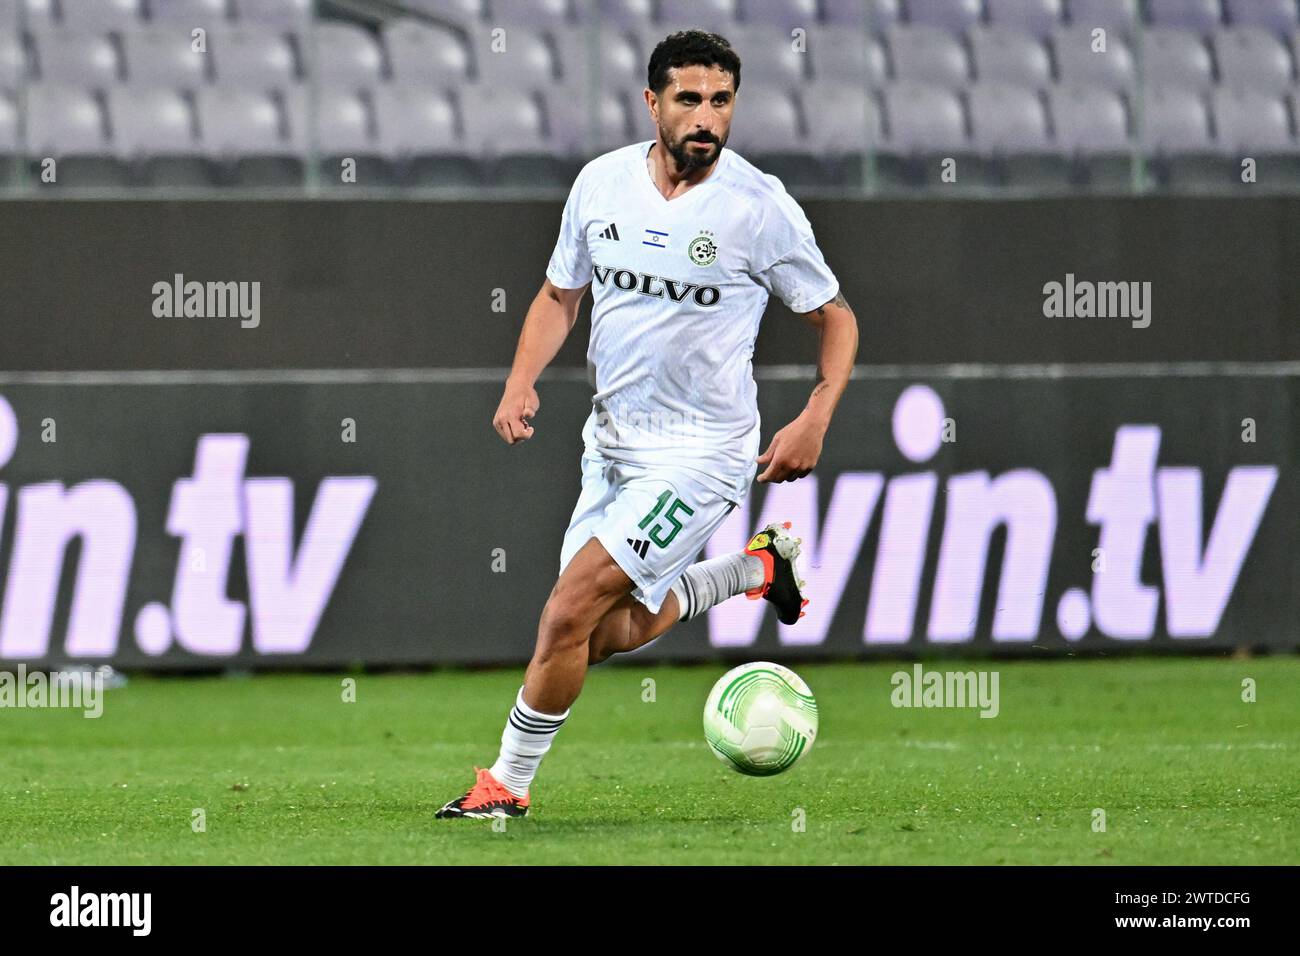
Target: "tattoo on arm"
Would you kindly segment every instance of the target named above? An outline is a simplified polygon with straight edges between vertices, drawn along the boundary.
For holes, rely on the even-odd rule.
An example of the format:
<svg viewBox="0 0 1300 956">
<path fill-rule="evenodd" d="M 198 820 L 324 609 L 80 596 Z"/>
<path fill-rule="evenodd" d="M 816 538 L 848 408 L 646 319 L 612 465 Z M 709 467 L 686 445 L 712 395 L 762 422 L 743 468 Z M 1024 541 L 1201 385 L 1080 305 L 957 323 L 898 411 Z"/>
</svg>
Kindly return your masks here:
<svg viewBox="0 0 1300 956">
<path fill-rule="evenodd" d="M 838 291 L 835 297 L 829 305 L 833 305 L 845 309 L 849 308 L 847 301 L 842 291 Z M 818 307 L 815 311 L 819 317 L 824 317 L 826 306 L 824 305 Z"/>
</svg>

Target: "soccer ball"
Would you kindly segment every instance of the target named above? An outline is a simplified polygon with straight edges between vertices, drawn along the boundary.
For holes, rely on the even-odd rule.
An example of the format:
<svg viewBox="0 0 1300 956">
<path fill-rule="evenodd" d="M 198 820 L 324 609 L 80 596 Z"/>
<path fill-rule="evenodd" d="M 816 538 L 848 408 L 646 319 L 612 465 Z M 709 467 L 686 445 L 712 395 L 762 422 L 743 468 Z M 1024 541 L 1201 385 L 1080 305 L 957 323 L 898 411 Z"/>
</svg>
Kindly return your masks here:
<svg viewBox="0 0 1300 956">
<path fill-rule="evenodd" d="M 782 665 L 766 662 L 752 662 L 732 669 L 716 682 L 707 700 L 704 711 L 704 736 L 716 756 L 732 768 L 747 775 L 764 776 L 777 774 L 789 769 L 810 749 L 818 730 L 818 708 L 810 689 L 798 675 Z"/>
</svg>

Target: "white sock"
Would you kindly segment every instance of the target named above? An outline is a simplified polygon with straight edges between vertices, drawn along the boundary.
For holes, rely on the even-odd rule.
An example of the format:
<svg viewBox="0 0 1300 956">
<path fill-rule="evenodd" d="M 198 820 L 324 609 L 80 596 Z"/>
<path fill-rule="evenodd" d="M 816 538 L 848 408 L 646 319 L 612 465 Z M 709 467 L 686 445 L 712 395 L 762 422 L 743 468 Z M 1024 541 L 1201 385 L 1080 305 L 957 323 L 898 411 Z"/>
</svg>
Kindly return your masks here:
<svg viewBox="0 0 1300 956">
<path fill-rule="evenodd" d="M 550 715 L 538 712 L 525 704 L 521 687 L 504 729 L 500 752 L 497 760 L 490 769 L 491 775 L 516 797 L 525 798 L 542 759 L 569 713 Z"/>
<path fill-rule="evenodd" d="M 679 621 L 689 620 L 730 598 L 762 585 L 765 575 L 765 566 L 759 558 L 742 551 L 697 563 L 688 567 L 670 589 L 677 597 L 681 613 Z"/>
</svg>

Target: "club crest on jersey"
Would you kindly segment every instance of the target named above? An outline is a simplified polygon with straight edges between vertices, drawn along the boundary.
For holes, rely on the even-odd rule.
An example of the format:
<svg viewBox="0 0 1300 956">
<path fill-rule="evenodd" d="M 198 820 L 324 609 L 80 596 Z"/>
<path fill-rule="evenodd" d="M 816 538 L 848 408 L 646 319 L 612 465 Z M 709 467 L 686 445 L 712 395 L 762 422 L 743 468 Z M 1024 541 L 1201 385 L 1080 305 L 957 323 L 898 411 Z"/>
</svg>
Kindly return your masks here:
<svg viewBox="0 0 1300 956">
<path fill-rule="evenodd" d="M 597 284 L 603 286 L 611 284 L 618 289 L 652 297 L 669 299 L 674 302 L 683 302 L 689 297 L 697 306 L 713 306 L 720 300 L 720 287 L 676 280 L 651 274 L 638 273 L 630 270 L 605 267 L 593 262 L 593 275 Z"/>
<path fill-rule="evenodd" d="M 688 254 L 692 262 L 698 266 L 709 266 L 716 260 L 718 249 L 711 232 L 706 230 L 689 243 Z"/>
</svg>

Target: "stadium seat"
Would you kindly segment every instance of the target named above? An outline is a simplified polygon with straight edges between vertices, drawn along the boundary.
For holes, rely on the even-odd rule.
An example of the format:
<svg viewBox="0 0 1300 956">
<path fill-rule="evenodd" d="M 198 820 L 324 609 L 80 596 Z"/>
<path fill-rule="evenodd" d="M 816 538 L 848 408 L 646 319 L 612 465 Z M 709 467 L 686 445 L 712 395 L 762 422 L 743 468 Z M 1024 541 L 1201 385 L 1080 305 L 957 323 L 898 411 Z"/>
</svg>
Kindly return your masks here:
<svg viewBox="0 0 1300 956">
<path fill-rule="evenodd" d="M 820 185 L 855 186 L 862 183 L 864 166 L 870 153 L 876 150 L 884 139 L 881 113 L 874 94 L 860 87 L 834 82 L 809 84 L 798 92 L 808 136 L 807 150 L 820 169 Z"/>
<path fill-rule="evenodd" d="M 288 87 L 297 81 L 298 74 L 296 57 L 293 47 L 285 35 L 252 26 L 232 26 L 210 35 L 209 46 L 215 78 L 222 84 L 254 88 L 271 89 Z"/>
<path fill-rule="evenodd" d="M 61 20 L 64 28 L 78 30 L 124 30 L 143 24 L 144 0 L 75 0 L 71 2 L 64 1 L 60 4 Z"/>
<path fill-rule="evenodd" d="M 596 8 L 601 25 L 606 28 L 620 26 L 624 28 L 640 30 L 649 27 L 653 20 L 653 0 L 597 0 Z"/>
<path fill-rule="evenodd" d="M 977 27 L 968 34 L 976 79 L 980 82 L 994 82 L 1007 83 L 1035 89 L 1047 86 L 1051 79 L 1051 68 L 1047 48 L 1032 35 L 1005 28 L 983 28 Z"/>
<path fill-rule="evenodd" d="M 190 31 L 172 26 L 124 31 L 122 37 L 125 62 L 125 74 L 130 82 L 144 84 L 167 84 L 179 87 L 192 88 L 203 85 L 206 81 L 213 48 L 209 45 L 206 52 L 195 52 Z"/>
<path fill-rule="evenodd" d="M 231 5 L 229 0 L 149 0 L 149 14 L 151 22 L 174 24 L 186 27 L 202 27 L 209 30 L 223 26 L 229 17 Z"/>
<path fill-rule="evenodd" d="M 981 15 L 981 0 L 943 0 L 943 2 L 919 2 L 912 1 L 907 7 L 911 24 L 932 26 L 953 34 L 962 34 L 979 22 Z"/>
<path fill-rule="evenodd" d="M 1201 37 L 1193 32 L 1170 28 L 1152 28 L 1142 36 L 1139 64 L 1146 85 L 1157 87 L 1178 87 L 1186 90 L 1205 91 L 1213 85 L 1212 65 L 1209 50 Z"/>
<path fill-rule="evenodd" d="M 657 24 L 664 33 L 685 29 L 701 29 L 725 35 L 736 24 L 738 17 L 736 0 L 659 0 Z"/>
<path fill-rule="evenodd" d="M 1279 37 L 1289 37 L 1300 25 L 1297 19 L 1297 0 L 1226 0 L 1226 13 L 1229 24 L 1236 26 L 1250 26 L 1259 27 L 1269 31 Z"/>
<path fill-rule="evenodd" d="M 916 83 L 894 83 L 883 90 L 887 135 L 876 160 L 881 183 L 887 187 L 899 186 L 910 188 L 940 184 L 941 159 L 957 159 L 964 172 L 966 159 L 971 158 L 971 147 L 965 131 L 965 116 L 961 101 L 954 92 L 939 86 Z M 945 185 L 984 185 L 982 177 L 967 177 L 959 173 L 958 183 Z"/>
<path fill-rule="evenodd" d="M 300 35 L 300 42 L 306 73 L 324 84 L 341 87 L 365 88 L 378 84 L 382 80 L 384 69 L 383 51 L 376 37 L 365 29 L 343 22 L 319 22 Z"/>
<path fill-rule="evenodd" d="M 1291 53 L 1277 36 L 1260 27 L 1243 27 L 1219 32 L 1214 39 L 1220 79 L 1224 85 L 1250 88 L 1279 95 L 1287 91 L 1293 84 Z"/>
<path fill-rule="evenodd" d="M 117 82 L 123 77 L 117 49 L 109 36 L 103 34 L 57 31 L 42 31 L 32 34 L 33 48 L 40 76 L 45 82 L 72 84 L 87 87 L 103 87 Z"/>
<path fill-rule="evenodd" d="M 541 96 L 527 94 L 523 89 L 504 86 L 480 86 L 466 86 L 460 90 L 465 141 L 472 154 L 483 158 L 490 182 L 497 185 L 566 188 L 571 185 L 574 162 L 563 157 L 563 151 L 547 137 Z"/>
<path fill-rule="evenodd" d="M 314 0 L 232 0 L 237 18 L 249 26 L 253 23 L 279 26 L 296 29 L 304 29 L 311 23 Z"/>
<path fill-rule="evenodd" d="M 817 0 L 739 0 L 738 5 L 739 20 L 747 26 L 762 26 L 781 31 L 788 37 L 791 31 L 796 28 L 810 30 L 817 24 L 819 14 Z"/>
<path fill-rule="evenodd" d="M 590 85 L 612 89 L 641 89 L 645 86 L 647 58 L 642 56 L 640 45 L 632 35 L 617 25 L 605 25 L 594 39 L 583 29 L 562 32 L 553 35 L 556 45 L 556 54 L 563 87 L 584 91 Z M 588 54 L 594 50 L 594 62 Z"/>
<path fill-rule="evenodd" d="M 1226 165 L 1217 154 L 1210 137 L 1209 117 L 1203 97 L 1198 93 L 1182 87 L 1154 87 L 1143 90 L 1142 111 L 1137 127 L 1139 141 L 1150 157 L 1149 170 L 1155 185 L 1180 188 L 1200 188 L 1213 185 L 1222 186 L 1228 183 Z"/>
<path fill-rule="evenodd" d="M 630 124 L 629 106 L 638 99 L 639 88 L 607 88 L 602 85 L 578 91 L 561 88 L 546 92 L 544 106 L 552 141 L 560 151 L 571 156 L 591 155 L 627 145 L 636 136 Z M 593 129 L 590 97 L 593 91 L 597 97 Z"/>
<path fill-rule="evenodd" d="M 30 159 L 34 176 L 39 176 L 42 160 L 52 157 L 56 162 L 57 185 L 73 187 L 119 187 L 130 185 L 127 169 L 113 157 L 101 103 L 94 93 L 86 89 L 49 83 L 38 83 L 27 89 L 27 154 Z"/>
<path fill-rule="evenodd" d="M 212 185 L 211 168 L 202 155 L 196 133 L 196 122 L 190 102 L 180 91 L 166 87 L 135 87 L 114 87 L 106 92 L 106 106 L 116 154 L 125 165 L 135 168 L 138 181 L 145 186 L 198 187 Z"/>
<path fill-rule="evenodd" d="M 371 114 L 371 102 L 368 95 L 353 89 L 330 87 L 317 89 L 314 104 L 309 90 L 295 88 L 285 92 L 284 101 L 289 139 L 297 151 L 306 154 L 310 152 L 316 156 L 319 181 L 323 186 L 340 188 L 385 186 L 393 183 L 392 172 L 380 149 Z M 344 159 L 352 160 L 355 165 L 355 182 L 345 181 L 342 177 Z"/>
<path fill-rule="evenodd" d="M 1108 33 L 1117 32 L 1124 36 L 1131 36 L 1139 22 L 1139 13 L 1138 0 L 1070 0 L 1068 8 L 1071 26 L 1083 30 L 1090 31 L 1096 28 L 1106 29 Z"/>
<path fill-rule="evenodd" d="M 878 88 L 885 84 L 887 75 L 887 62 L 884 50 L 875 34 L 842 29 L 821 28 L 809 31 L 807 52 L 814 79 L 819 82 L 836 81 Z"/>
<path fill-rule="evenodd" d="M 492 25 L 518 25 L 527 24 L 553 31 L 563 30 L 574 26 L 573 12 L 569 0 L 509 0 L 509 3 L 496 3 L 492 8 Z"/>
<path fill-rule="evenodd" d="M 1133 144 L 1130 136 L 1127 112 L 1122 98 L 1117 92 L 1093 86 L 1062 85 L 1048 91 L 1049 109 L 1055 133 L 1056 148 L 1072 162 L 1072 180 L 1075 186 L 1104 191 L 1126 189 L 1131 185 Z"/>
<path fill-rule="evenodd" d="M 987 0 L 988 21 L 994 26 L 1026 32 L 1042 40 L 1061 25 L 1064 19 L 1064 5 L 1062 0 Z"/>
<path fill-rule="evenodd" d="M 727 38 L 742 60 L 742 87 L 750 81 L 777 86 L 794 87 L 806 81 L 810 53 L 806 50 L 797 51 L 790 36 L 783 31 L 760 26 L 756 27 L 734 27 Z"/>
<path fill-rule="evenodd" d="M 221 183 L 248 187 L 297 185 L 302 182 L 303 168 L 302 159 L 288 139 L 279 99 L 272 94 L 255 90 L 211 86 L 200 89 L 195 93 L 201 140 L 205 154 L 220 167 Z"/>
<path fill-rule="evenodd" d="M 1220 0 L 1147 0 L 1148 16 L 1153 27 L 1161 28 L 1165 27 L 1205 33 L 1212 32 L 1223 23 L 1223 13 Z"/>
<path fill-rule="evenodd" d="M 1071 27 L 1054 33 L 1052 40 L 1060 83 L 1072 85 L 1093 85 L 1116 91 L 1133 89 L 1136 79 L 1136 66 L 1132 51 L 1126 40 L 1119 34 L 1107 36 L 1105 52 L 1093 50 L 1092 28 Z"/>
<path fill-rule="evenodd" d="M 473 37 L 473 54 L 477 78 L 480 83 L 491 86 L 507 84 L 519 88 L 544 88 L 554 83 L 558 77 L 558 67 L 553 50 L 545 35 L 526 25 L 507 28 L 504 48 L 494 48 L 492 35 L 487 30 Z"/>
<path fill-rule="evenodd" d="M 1056 150 L 1049 137 L 1047 119 L 1039 93 L 1020 85 L 982 81 L 972 86 L 967 92 L 973 145 L 983 167 L 979 172 L 987 183 L 1000 186 L 1057 190 L 1070 185 L 1070 166 Z"/>
<path fill-rule="evenodd" d="M 481 182 L 480 168 L 458 133 L 455 105 L 445 92 L 421 88 L 384 87 L 375 91 L 374 100 L 379 148 L 391 164 L 400 167 L 402 183 L 414 186 L 475 186 Z"/>
<path fill-rule="evenodd" d="M 760 154 L 803 153 L 806 148 L 798 106 L 789 87 L 742 83 L 741 97 L 738 101 L 736 119 L 732 126 L 728 145 L 749 158 Z"/>
<path fill-rule="evenodd" d="M 383 34 L 384 43 L 387 49 L 393 82 L 405 85 L 429 85 L 458 84 L 468 82 L 471 76 L 469 53 L 462 38 L 451 30 L 429 26 L 410 20 L 397 20 L 386 27 Z"/>
<path fill-rule="evenodd" d="M 16 33 L 0 32 L 0 89 L 11 89 L 28 79 L 27 59 L 21 41 Z"/>
<path fill-rule="evenodd" d="M 1293 190 L 1300 186 L 1300 146 L 1293 134 L 1288 102 L 1285 98 L 1264 93 L 1257 90 L 1219 88 L 1212 95 L 1212 107 L 1216 122 L 1218 147 L 1230 160 L 1230 172 L 1236 182 L 1241 183 L 1242 160 L 1248 157 L 1255 161 L 1255 184 L 1267 189 L 1282 188 Z"/>
<path fill-rule="evenodd" d="M 968 82 L 970 72 L 965 51 L 958 39 L 934 25 L 897 26 L 887 33 L 894 77 L 898 82 L 937 85 L 959 90 Z"/>
</svg>

